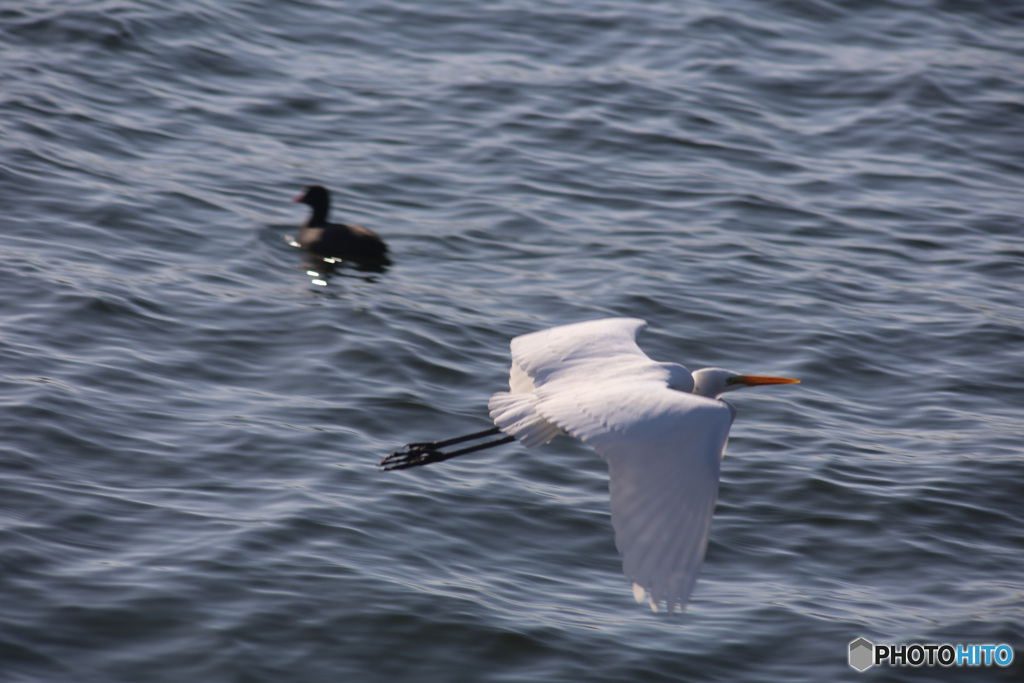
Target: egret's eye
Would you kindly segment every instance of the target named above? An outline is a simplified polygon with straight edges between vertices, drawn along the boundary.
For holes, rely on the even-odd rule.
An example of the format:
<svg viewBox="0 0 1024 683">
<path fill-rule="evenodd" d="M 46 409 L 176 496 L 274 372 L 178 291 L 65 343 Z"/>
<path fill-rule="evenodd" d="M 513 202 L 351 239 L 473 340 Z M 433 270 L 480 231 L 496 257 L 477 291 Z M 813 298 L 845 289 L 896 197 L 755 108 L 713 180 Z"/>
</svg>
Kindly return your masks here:
<svg viewBox="0 0 1024 683">
<path fill-rule="evenodd" d="M 733 376 L 726 377 L 725 382 L 725 383 L 728 387 L 728 385 L 736 384 L 738 380 L 738 378 Z"/>
</svg>

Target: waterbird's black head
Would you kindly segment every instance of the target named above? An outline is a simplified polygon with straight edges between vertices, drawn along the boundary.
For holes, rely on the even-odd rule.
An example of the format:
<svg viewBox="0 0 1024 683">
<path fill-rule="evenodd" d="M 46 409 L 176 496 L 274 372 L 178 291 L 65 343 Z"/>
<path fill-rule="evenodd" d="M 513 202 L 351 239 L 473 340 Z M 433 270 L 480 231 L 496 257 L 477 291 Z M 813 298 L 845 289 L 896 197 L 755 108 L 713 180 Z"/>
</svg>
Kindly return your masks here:
<svg viewBox="0 0 1024 683">
<path fill-rule="evenodd" d="M 316 210 L 326 211 L 329 205 L 329 194 L 327 189 L 319 185 L 311 185 L 304 190 L 300 194 L 293 198 L 293 202 L 306 204 L 312 207 Z"/>
</svg>

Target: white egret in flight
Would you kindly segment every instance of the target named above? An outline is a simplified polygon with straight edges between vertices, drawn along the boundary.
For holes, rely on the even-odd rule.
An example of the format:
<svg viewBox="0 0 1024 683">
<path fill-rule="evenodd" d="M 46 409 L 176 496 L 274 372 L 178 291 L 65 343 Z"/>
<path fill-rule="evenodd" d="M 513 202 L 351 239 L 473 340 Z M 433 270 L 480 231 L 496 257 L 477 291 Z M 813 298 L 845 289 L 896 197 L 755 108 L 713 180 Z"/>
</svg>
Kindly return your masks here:
<svg viewBox="0 0 1024 683">
<path fill-rule="evenodd" d="M 669 611 L 686 606 L 702 564 L 717 496 L 720 464 L 736 409 L 717 397 L 725 392 L 749 386 L 798 383 L 798 379 L 745 375 L 711 367 L 691 373 L 682 365 L 652 361 L 636 344 L 635 337 L 647 324 L 641 319 L 612 318 L 561 326 L 517 337 L 511 341 L 510 390 L 495 393 L 488 404 L 496 428 L 444 441 L 416 443 L 381 460 L 383 470 L 397 470 L 428 464 L 517 440 L 529 449 L 541 445 L 561 434 L 573 435 L 594 448 L 609 466 L 611 513 L 616 545 L 623 558 L 623 570 L 639 603 L 646 598 L 655 613 L 663 602 Z M 500 434 L 507 436 L 457 450 L 443 450 L 449 446 Z"/>
</svg>

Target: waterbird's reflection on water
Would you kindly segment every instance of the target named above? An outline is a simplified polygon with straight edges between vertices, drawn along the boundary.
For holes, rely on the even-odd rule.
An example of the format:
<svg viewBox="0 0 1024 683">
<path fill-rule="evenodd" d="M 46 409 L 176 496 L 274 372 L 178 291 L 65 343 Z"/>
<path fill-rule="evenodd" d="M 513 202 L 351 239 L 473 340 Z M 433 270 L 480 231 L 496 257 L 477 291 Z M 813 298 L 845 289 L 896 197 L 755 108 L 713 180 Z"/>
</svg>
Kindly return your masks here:
<svg viewBox="0 0 1024 683">
<path fill-rule="evenodd" d="M 377 282 L 378 276 L 385 273 L 391 264 L 390 260 L 369 262 L 331 257 L 321 257 L 314 254 L 307 254 L 303 267 L 307 275 L 311 277 L 311 283 L 316 286 L 326 287 L 334 276 L 354 278 L 369 282 Z"/>
</svg>

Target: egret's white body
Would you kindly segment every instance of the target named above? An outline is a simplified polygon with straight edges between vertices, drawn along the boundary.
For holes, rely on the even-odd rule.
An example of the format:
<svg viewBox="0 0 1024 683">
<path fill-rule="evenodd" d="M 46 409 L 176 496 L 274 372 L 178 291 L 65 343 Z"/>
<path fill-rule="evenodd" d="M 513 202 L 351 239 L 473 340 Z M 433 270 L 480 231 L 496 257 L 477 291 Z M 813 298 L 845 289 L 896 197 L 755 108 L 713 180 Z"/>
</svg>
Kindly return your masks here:
<svg viewBox="0 0 1024 683">
<path fill-rule="evenodd" d="M 798 382 L 789 378 L 748 376 L 712 367 L 691 373 L 682 365 L 652 361 L 634 341 L 647 322 L 639 319 L 614 318 L 562 326 L 517 337 L 511 341 L 512 362 L 508 392 L 497 392 L 489 401 L 490 415 L 499 430 L 533 449 L 564 433 L 588 443 L 605 459 L 609 467 L 611 510 L 616 545 L 623 558 L 623 568 L 638 602 L 647 599 L 654 612 L 664 603 L 669 611 L 684 607 L 693 589 L 704 555 L 717 496 L 720 464 L 736 409 L 716 396 L 744 386 Z"/>
</svg>

